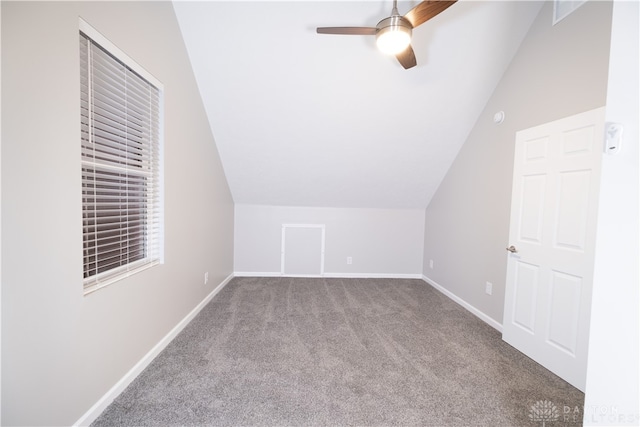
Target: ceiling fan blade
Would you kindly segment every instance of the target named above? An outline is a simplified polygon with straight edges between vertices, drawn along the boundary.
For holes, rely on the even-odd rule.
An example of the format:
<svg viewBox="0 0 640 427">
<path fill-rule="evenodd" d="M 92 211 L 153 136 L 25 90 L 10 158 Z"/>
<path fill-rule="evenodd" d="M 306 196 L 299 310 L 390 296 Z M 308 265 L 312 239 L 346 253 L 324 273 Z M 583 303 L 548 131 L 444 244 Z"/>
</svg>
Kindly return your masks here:
<svg viewBox="0 0 640 427">
<path fill-rule="evenodd" d="M 414 28 L 418 26 L 442 12 L 455 3 L 458 0 L 424 0 L 406 14 L 403 16 L 411 23 Z"/>
<path fill-rule="evenodd" d="M 347 35 L 375 35 L 377 30 L 375 27 L 317 27 L 317 34 L 324 34 Z"/>
<path fill-rule="evenodd" d="M 414 67 L 417 63 L 415 54 L 410 44 L 404 51 L 396 55 L 396 57 L 402 66 L 407 69 Z"/>
</svg>

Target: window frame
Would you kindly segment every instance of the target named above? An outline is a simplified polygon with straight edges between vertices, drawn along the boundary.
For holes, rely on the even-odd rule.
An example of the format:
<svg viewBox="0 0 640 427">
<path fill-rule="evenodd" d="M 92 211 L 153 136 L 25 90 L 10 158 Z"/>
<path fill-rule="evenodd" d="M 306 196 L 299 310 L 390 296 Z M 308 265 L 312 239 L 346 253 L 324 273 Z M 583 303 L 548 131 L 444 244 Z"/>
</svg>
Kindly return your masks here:
<svg viewBox="0 0 640 427">
<path fill-rule="evenodd" d="M 96 263 L 96 271 L 92 274 L 87 273 L 87 249 L 85 245 L 85 227 L 89 227 L 86 223 L 85 211 L 86 187 L 82 184 L 82 244 L 83 284 L 84 296 L 120 280 L 164 262 L 164 130 L 164 85 L 150 73 L 80 17 L 78 37 L 85 37 L 92 43 L 97 45 L 105 52 L 156 89 L 158 98 L 158 109 L 157 116 L 153 115 L 158 122 L 156 132 L 157 138 L 148 141 L 145 146 L 150 151 L 157 150 L 157 162 L 151 161 L 150 173 L 154 197 L 148 195 L 143 208 L 145 215 L 153 215 L 152 221 L 145 221 L 145 228 L 151 223 L 154 229 L 145 233 L 143 238 L 144 258 L 130 262 L 122 263 L 99 273 Z M 80 122 L 81 162 L 82 175 L 83 181 L 87 174 L 86 170 L 94 164 L 99 167 L 103 176 L 110 165 L 107 163 L 93 162 L 84 155 L 82 121 Z M 121 184 L 126 181 L 128 186 L 130 177 L 134 176 L 142 181 L 146 181 L 142 172 L 135 169 L 128 169 L 135 171 L 124 178 L 116 178 Z M 88 118 L 88 126 L 93 131 L 92 119 Z M 79 44 L 79 59 L 82 65 L 81 45 Z M 149 184 L 145 183 L 141 185 L 147 190 Z M 94 225 L 98 216 L 94 214 Z M 82 104 L 82 91 L 79 98 Z M 94 192 L 97 181 L 94 181 Z M 92 96 L 87 97 L 93 101 Z M 80 110 L 84 111 L 81 104 Z M 93 168 L 94 174 L 97 168 Z M 94 135 L 91 130 L 89 134 Z"/>
</svg>

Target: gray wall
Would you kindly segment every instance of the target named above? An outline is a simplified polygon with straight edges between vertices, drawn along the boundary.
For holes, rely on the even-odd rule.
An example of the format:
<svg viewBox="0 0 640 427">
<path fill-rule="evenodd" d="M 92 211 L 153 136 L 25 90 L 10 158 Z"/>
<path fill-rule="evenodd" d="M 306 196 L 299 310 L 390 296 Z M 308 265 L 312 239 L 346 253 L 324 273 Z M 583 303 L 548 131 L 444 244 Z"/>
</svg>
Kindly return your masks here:
<svg viewBox="0 0 640 427">
<path fill-rule="evenodd" d="M 422 242 L 424 222 L 424 209 L 384 209 L 293 207 L 246 205 L 238 204 L 235 208 L 235 271 L 239 274 L 259 274 L 278 275 L 281 269 L 282 224 L 324 224 L 326 229 L 325 250 L 325 276 L 373 276 L 420 277 L 422 269 Z M 352 264 L 346 264 L 347 257 L 352 257 Z"/>
<path fill-rule="evenodd" d="M 606 105 L 606 95 L 609 45 L 611 26 L 611 2 L 590 1 L 556 25 L 552 26 L 553 2 L 546 2 L 517 53 L 494 92 L 426 211 L 423 274 L 498 322 L 502 324 L 509 225 L 515 132 L 526 128 Z M 493 114 L 501 109 L 507 117 L 502 125 L 493 124 Z M 484 294 L 486 281 L 493 283 L 493 295 Z M 435 262 L 433 270 L 428 266 L 431 259 Z"/>
<path fill-rule="evenodd" d="M 68 425 L 73 424 L 233 270 L 233 204 L 172 7 L 171 2 L 45 2 L 2 2 L 2 304 L 2 425 Z M 165 84 L 165 263 L 84 297 L 82 286 L 82 248 L 81 227 L 78 20 L 79 15 Z M 209 271 L 209 283 L 204 285 L 203 274 Z"/>
</svg>

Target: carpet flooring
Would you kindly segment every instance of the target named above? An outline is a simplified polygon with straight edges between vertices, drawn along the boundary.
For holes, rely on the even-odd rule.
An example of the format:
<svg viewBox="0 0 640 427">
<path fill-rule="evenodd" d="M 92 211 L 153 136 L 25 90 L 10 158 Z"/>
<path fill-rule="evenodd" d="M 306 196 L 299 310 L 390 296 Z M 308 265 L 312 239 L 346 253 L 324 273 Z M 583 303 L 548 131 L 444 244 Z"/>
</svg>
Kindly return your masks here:
<svg viewBox="0 0 640 427">
<path fill-rule="evenodd" d="M 234 278 L 94 422 L 93 426 L 529 426 L 543 425 L 545 418 L 533 412 L 533 406 L 545 402 L 557 411 L 548 413 L 546 426 L 581 425 L 581 415 L 575 418 L 565 415 L 566 409 L 583 408 L 584 394 L 503 342 L 498 332 L 421 280 L 381 279 L 269 278 Z"/>
</svg>

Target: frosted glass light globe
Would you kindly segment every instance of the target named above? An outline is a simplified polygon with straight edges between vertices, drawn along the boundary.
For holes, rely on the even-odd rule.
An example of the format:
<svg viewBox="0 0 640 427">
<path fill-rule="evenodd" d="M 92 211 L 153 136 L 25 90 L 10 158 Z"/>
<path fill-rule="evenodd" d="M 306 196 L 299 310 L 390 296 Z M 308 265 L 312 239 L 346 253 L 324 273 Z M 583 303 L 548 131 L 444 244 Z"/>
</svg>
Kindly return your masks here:
<svg viewBox="0 0 640 427">
<path fill-rule="evenodd" d="M 411 39 L 412 28 L 410 23 L 403 17 L 398 15 L 394 15 L 381 21 L 377 26 L 378 30 L 376 34 L 376 43 L 378 47 L 383 53 L 395 55 L 402 52 L 409 46 Z"/>
<path fill-rule="evenodd" d="M 378 47 L 383 53 L 395 55 L 405 50 L 410 43 L 411 37 L 408 33 L 401 30 L 397 30 L 393 31 L 388 31 L 379 35 L 376 41 Z"/>
</svg>

